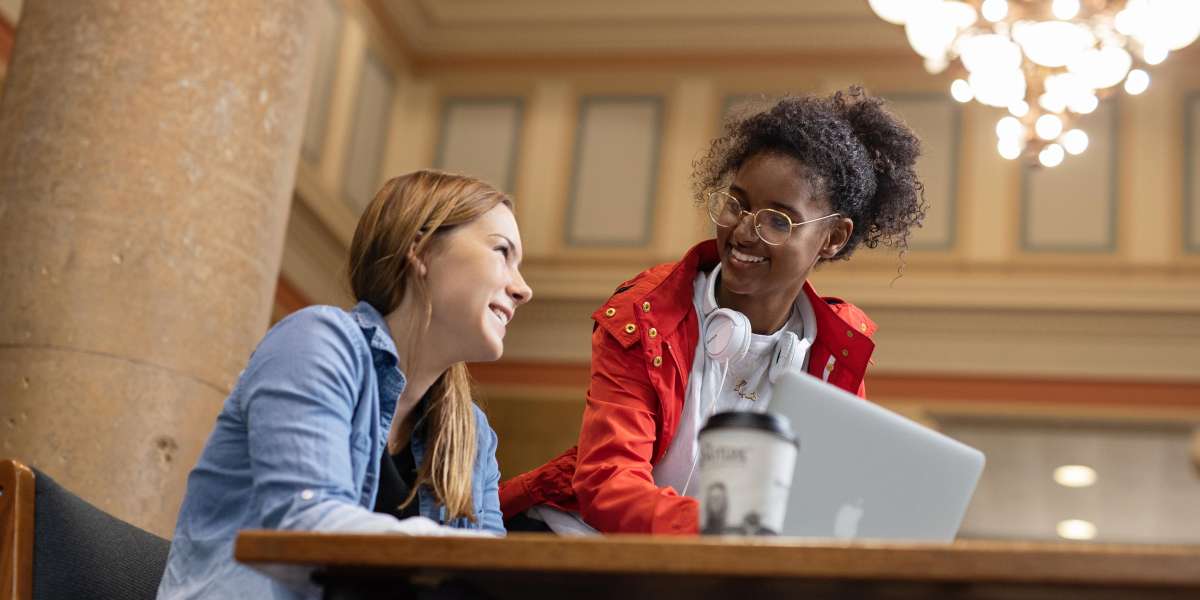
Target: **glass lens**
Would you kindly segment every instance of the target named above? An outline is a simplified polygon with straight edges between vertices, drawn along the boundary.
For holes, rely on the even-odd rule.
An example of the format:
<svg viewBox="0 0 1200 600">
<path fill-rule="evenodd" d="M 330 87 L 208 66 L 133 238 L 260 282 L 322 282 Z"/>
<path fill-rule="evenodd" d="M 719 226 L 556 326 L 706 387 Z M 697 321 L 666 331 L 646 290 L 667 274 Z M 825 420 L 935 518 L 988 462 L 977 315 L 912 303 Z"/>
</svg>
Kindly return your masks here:
<svg viewBox="0 0 1200 600">
<path fill-rule="evenodd" d="M 756 214 L 756 227 L 761 237 L 768 243 L 777 245 L 787 241 L 792 229 L 792 222 L 786 214 L 772 209 L 763 209 Z"/>
<path fill-rule="evenodd" d="M 711 219 L 718 225 L 724 227 L 731 227 L 737 225 L 742 212 L 740 205 L 735 198 L 723 192 L 714 192 L 709 196 L 708 211 Z"/>
</svg>

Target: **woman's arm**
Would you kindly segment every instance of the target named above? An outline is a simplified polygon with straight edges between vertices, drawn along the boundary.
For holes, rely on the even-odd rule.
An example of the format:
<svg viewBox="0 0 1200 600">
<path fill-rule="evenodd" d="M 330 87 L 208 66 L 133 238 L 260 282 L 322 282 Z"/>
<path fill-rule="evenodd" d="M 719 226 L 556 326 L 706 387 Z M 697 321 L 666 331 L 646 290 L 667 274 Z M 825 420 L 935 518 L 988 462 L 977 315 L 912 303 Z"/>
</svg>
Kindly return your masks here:
<svg viewBox="0 0 1200 600">
<path fill-rule="evenodd" d="M 370 444 L 367 434 L 353 436 L 352 418 L 368 365 L 359 357 L 366 344 L 354 323 L 331 308 L 317 308 L 298 313 L 271 330 L 256 350 L 240 380 L 243 418 L 246 422 L 256 509 L 263 527 L 298 530 L 353 531 L 401 531 L 400 522 L 392 516 L 374 513 L 359 504 L 359 491 L 351 469 L 351 443 Z M 362 452 L 372 452 L 376 449 L 363 447 Z"/>
<path fill-rule="evenodd" d="M 482 487 L 482 511 L 477 516 L 482 529 L 489 532 L 501 535 L 506 534 L 500 507 L 499 496 L 499 489 L 500 473 L 496 456 L 496 451 L 498 447 L 498 437 L 490 426 L 484 413 L 476 406 L 477 426 L 481 433 L 479 453 L 477 460 L 481 461 Z"/>
<path fill-rule="evenodd" d="M 577 463 L 573 483 L 583 520 L 603 532 L 695 534 L 698 528 L 698 504 L 696 500 L 679 494 L 672 488 L 660 488 L 654 483 L 651 463 L 660 427 L 659 400 L 648 379 L 640 345 L 625 349 L 602 327 L 594 331 L 590 383 L 580 436 Z"/>
</svg>

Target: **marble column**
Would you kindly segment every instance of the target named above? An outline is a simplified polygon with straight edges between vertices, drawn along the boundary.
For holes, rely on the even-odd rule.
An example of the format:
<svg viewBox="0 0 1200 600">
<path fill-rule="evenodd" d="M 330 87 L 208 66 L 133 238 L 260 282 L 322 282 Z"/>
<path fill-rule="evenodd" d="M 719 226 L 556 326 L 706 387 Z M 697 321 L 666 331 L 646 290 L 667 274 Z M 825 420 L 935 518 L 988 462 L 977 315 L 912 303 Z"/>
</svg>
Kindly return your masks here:
<svg viewBox="0 0 1200 600">
<path fill-rule="evenodd" d="M 312 2 L 280 0 L 153 2 L 142 0 L 28 2 L 24 8 L 0 105 L 0 456 L 18 458 L 43 471 L 106 512 L 167 537 L 171 534 L 186 480 L 226 395 L 268 323 L 293 187 L 313 59 L 314 13 Z"/>
</svg>

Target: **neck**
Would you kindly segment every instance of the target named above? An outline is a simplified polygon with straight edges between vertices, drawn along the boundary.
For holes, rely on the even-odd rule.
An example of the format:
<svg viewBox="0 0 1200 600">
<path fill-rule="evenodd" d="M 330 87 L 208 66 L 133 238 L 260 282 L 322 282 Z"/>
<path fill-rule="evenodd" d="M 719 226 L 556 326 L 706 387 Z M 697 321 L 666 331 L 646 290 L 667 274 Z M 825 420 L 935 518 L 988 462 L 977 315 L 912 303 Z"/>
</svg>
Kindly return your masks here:
<svg viewBox="0 0 1200 600">
<path fill-rule="evenodd" d="M 393 454 L 407 442 L 415 422 L 414 408 L 442 374 L 448 370 L 452 362 L 440 359 L 437 344 L 421 343 L 421 351 L 408 355 L 415 347 L 414 340 L 418 341 L 424 332 L 414 330 L 414 324 L 419 325 L 420 319 L 406 299 L 398 309 L 386 317 L 392 339 L 397 350 L 400 367 L 404 373 L 406 384 L 397 401 L 388 442 L 389 449 Z"/>
<path fill-rule="evenodd" d="M 789 321 L 796 298 L 804 291 L 802 287 L 794 292 L 788 291 L 782 294 L 755 296 L 734 293 L 726 288 L 723 282 L 719 281 L 715 292 L 715 300 L 719 307 L 732 309 L 745 315 L 749 319 L 753 334 L 767 335 L 776 332 Z"/>
</svg>

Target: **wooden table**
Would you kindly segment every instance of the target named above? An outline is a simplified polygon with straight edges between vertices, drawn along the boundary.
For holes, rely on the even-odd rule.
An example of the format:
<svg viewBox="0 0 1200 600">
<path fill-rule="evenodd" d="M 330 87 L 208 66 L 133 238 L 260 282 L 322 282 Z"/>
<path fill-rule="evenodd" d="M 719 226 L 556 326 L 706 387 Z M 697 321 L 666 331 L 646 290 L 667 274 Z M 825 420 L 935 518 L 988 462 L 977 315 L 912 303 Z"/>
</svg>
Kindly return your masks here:
<svg viewBox="0 0 1200 600">
<path fill-rule="evenodd" d="M 313 578 L 325 587 L 326 599 L 407 597 L 426 589 L 439 588 L 453 596 L 507 599 L 553 598 L 688 599 L 829 598 L 1028 598 L 1062 600 L 1073 598 L 1200 598 L 1200 546 L 1144 546 L 962 541 L 949 545 L 879 543 L 842 544 L 830 541 L 777 538 L 675 538 L 640 536 L 566 538 L 543 534 L 514 534 L 506 538 L 438 538 L 261 531 L 244 531 L 237 537 L 236 559 L 275 578 Z"/>
</svg>

